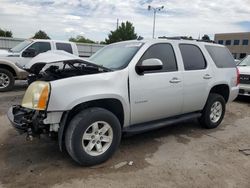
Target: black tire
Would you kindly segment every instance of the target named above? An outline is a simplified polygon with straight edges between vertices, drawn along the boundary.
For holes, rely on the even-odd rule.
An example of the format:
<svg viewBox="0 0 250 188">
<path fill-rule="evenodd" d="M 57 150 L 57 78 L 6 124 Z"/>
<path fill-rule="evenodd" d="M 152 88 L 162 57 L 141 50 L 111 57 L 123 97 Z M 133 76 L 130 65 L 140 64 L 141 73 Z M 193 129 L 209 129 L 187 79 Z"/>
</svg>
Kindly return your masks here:
<svg viewBox="0 0 250 188">
<path fill-rule="evenodd" d="M 115 115 L 109 111 L 102 108 L 98 108 L 89 108 L 82 111 L 77 114 L 70 122 L 66 132 L 65 138 L 65 142 L 66 148 L 69 154 L 73 159 L 75 161 L 81 165 L 86 166 L 90 166 L 99 164 L 109 159 L 114 153 L 117 149 L 120 143 L 121 137 L 121 126 L 119 121 Z M 102 121 L 106 122 L 111 126 L 113 133 L 113 139 L 108 149 L 103 153 L 97 156 L 93 156 L 87 153 L 84 149 L 82 143 L 82 139 L 85 132 L 91 124 L 98 121 Z"/>
<path fill-rule="evenodd" d="M 2 88 L 1 86 L 2 86 L 0 83 L 0 92 L 4 92 L 12 90 L 14 86 L 15 80 L 13 75 L 9 70 L 0 68 L 0 75 L 1 73 L 7 76 L 9 80 L 9 84 L 5 87 Z"/>
<path fill-rule="evenodd" d="M 209 93 L 208 99 L 204 108 L 202 112 L 202 115 L 200 119 L 199 120 L 201 124 L 204 128 L 211 129 L 218 127 L 222 121 L 224 117 L 226 107 L 226 103 L 224 98 L 220 95 L 219 94 L 211 93 L 210 95 Z M 211 117 L 210 119 L 211 109 L 212 107 L 215 102 L 219 102 L 221 104 L 222 108 L 222 112 L 220 117 L 216 122 L 212 122 Z"/>
</svg>

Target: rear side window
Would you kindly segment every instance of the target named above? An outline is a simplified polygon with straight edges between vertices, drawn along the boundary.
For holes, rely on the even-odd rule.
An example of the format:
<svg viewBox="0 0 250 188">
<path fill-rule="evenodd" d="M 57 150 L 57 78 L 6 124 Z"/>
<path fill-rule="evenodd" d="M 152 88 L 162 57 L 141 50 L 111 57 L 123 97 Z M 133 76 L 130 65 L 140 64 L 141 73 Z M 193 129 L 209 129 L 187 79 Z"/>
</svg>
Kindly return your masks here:
<svg viewBox="0 0 250 188">
<path fill-rule="evenodd" d="M 179 45 L 182 56 L 183 61 L 185 70 L 196 70 L 205 69 L 206 67 L 206 62 L 204 56 L 201 51 L 200 48 L 194 45 L 190 44 L 181 44 Z"/>
<path fill-rule="evenodd" d="M 161 44 L 155 44 L 148 48 L 146 52 L 144 53 L 139 62 L 140 65 L 144 60 L 154 58 L 159 59 L 161 60 L 163 64 L 163 68 L 161 70 L 153 71 L 147 71 L 148 73 L 159 72 L 169 72 L 176 71 L 178 70 L 175 56 L 174 51 L 171 45 L 172 44 L 163 43 L 159 43 Z"/>
<path fill-rule="evenodd" d="M 205 46 L 211 57 L 218 68 L 229 68 L 236 67 L 236 65 L 234 61 L 234 59 L 232 55 L 227 48 L 218 46 L 211 46 L 207 45 Z"/>
<path fill-rule="evenodd" d="M 69 53 L 73 54 L 73 50 L 72 49 L 71 44 L 67 43 L 56 43 L 56 46 L 57 50 L 63 50 Z"/>
</svg>

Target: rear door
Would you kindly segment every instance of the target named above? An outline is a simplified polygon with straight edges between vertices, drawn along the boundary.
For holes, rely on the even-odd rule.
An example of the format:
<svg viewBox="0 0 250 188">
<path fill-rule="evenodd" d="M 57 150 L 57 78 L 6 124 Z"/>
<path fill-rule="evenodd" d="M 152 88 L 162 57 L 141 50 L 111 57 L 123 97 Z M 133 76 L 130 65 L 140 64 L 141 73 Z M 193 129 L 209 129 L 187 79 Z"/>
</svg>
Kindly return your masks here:
<svg viewBox="0 0 250 188">
<path fill-rule="evenodd" d="M 183 93 L 184 101 L 182 113 L 187 113 L 196 111 L 201 110 L 206 102 L 207 96 L 209 92 L 210 88 L 209 87 L 211 80 L 212 82 L 213 74 L 212 69 L 207 62 L 201 49 L 197 46 L 193 44 L 179 44 L 179 48 L 181 53 L 182 59 L 184 65 L 183 78 Z"/>
<path fill-rule="evenodd" d="M 152 58 L 160 59 L 164 65 L 162 70 L 144 72 L 144 75 L 138 75 L 135 70 L 135 66 L 130 70 L 129 77 L 130 90 L 131 112 L 131 124 L 136 124 L 149 121 L 161 119 L 180 114 L 182 106 L 183 99 L 182 86 L 182 74 L 178 70 L 177 62 L 175 56 L 174 50 L 171 44 L 165 43 L 160 43 L 151 45 L 142 56 L 138 63 L 139 65 L 144 60 Z"/>
</svg>

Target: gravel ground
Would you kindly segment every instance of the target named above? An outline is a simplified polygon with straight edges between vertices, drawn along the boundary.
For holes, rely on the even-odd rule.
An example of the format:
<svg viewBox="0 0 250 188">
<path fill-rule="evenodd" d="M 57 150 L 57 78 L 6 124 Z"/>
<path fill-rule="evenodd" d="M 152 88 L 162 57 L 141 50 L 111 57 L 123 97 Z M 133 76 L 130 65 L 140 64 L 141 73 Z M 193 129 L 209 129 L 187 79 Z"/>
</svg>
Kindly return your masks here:
<svg viewBox="0 0 250 188">
<path fill-rule="evenodd" d="M 220 187 L 224 188 L 233 187 L 250 187 L 250 156 L 238 150 L 245 149 L 250 149 L 250 98 L 241 98 L 232 103 L 227 105 L 227 110 L 224 121 L 217 129 L 211 130 L 202 129 L 197 121 L 190 121 L 143 134 L 138 135 L 122 139 L 121 146 L 112 159 L 101 165 L 89 168 L 84 167 L 80 167 L 71 160 L 66 153 L 61 153 L 58 148 L 57 142 L 45 137 L 42 137 L 31 142 L 26 142 L 24 135 L 20 135 L 10 126 L 5 114 L 10 105 L 15 104 L 20 102 L 26 86 L 22 82 L 11 92 L 0 94 L 0 187 L 53 187 L 57 188 L 72 187 L 172 187 Z"/>
</svg>

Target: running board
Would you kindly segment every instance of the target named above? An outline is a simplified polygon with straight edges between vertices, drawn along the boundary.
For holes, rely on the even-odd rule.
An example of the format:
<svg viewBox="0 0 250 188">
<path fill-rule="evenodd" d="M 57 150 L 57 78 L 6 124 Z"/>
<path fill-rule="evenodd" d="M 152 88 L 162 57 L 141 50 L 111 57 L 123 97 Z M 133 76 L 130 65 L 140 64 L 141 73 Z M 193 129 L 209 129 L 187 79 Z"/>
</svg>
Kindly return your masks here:
<svg viewBox="0 0 250 188">
<path fill-rule="evenodd" d="M 193 119 L 198 118 L 201 116 L 201 113 L 191 113 L 183 115 L 173 117 L 160 120 L 153 121 L 139 124 L 132 125 L 124 128 L 123 131 L 123 133 L 130 135 L 133 134 L 137 134 L 164 127 L 174 124 L 189 120 Z"/>
</svg>

